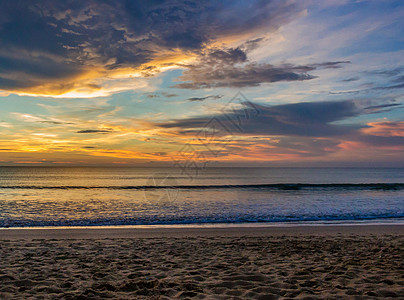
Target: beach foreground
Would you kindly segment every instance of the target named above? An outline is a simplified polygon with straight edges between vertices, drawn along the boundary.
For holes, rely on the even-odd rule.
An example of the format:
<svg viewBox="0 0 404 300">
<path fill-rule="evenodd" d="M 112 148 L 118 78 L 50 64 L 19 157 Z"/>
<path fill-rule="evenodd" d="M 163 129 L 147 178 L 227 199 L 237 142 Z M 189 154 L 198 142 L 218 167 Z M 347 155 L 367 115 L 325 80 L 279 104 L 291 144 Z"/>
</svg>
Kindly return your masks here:
<svg viewBox="0 0 404 300">
<path fill-rule="evenodd" d="M 358 299 L 400 297 L 404 294 L 403 252 L 404 246 L 404 225 L 368 226 L 325 226 L 217 228 L 176 228 L 138 229 L 128 228 L 96 229 L 0 229 L 0 299 L 26 299 L 31 297 L 45 299 L 159 299 L 182 298 L 209 299 L 286 299 L 290 298 L 305 299 L 334 299 L 349 298 Z"/>
</svg>

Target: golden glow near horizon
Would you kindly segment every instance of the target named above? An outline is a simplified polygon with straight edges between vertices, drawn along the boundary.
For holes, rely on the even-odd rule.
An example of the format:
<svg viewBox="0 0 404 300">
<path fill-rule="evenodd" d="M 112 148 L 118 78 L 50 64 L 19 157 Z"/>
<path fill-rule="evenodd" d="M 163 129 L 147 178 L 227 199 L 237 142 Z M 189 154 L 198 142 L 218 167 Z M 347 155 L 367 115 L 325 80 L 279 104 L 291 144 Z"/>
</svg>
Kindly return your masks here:
<svg viewBox="0 0 404 300">
<path fill-rule="evenodd" d="M 80 9 L 61 3 L 52 3 L 47 7 L 35 6 L 28 1 L 25 8 L 12 2 L 0 4 L 0 8 L 8 15 L 0 29 L 0 165 L 38 164 L 45 165 L 95 164 L 146 165 L 193 159 L 205 159 L 212 163 L 256 165 L 287 164 L 323 165 L 332 164 L 360 165 L 373 164 L 391 166 L 402 160 L 404 151 L 403 84 L 404 80 L 403 49 L 396 37 L 401 37 L 404 24 L 402 3 L 338 3 L 331 1 L 308 3 L 301 1 L 273 1 L 266 3 L 259 1 L 235 1 L 227 4 L 193 2 L 164 4 L 143 2 L 134 8 L 128 8 L 119 1 L 90 8 L 83 2 Z M 20 32 L 4 31 L 4 28 L 26 28 Z M 243 96 L 234 100 L 240 91 Z"/>
</svg>

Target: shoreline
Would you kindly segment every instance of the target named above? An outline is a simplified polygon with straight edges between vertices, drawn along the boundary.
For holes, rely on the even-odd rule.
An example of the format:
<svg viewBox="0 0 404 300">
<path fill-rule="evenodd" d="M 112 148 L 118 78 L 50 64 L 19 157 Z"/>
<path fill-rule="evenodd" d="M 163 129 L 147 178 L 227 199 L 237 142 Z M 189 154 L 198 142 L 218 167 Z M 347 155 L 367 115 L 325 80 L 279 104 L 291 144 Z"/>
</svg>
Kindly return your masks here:
<svg viewBox="0 0 404 300">
<path fill-rule="evenodd" d="M 0 240 L 33 239 L 92 239 L 125 238 L 133 239 L 140 238 L 153 238 L 170 237 L 174 238 L 193 237 L 236 237 L 247 236 L 256 237 L 260 236 L 264 237 L 297 236 L 373 236 L 394 235 L 399 236 L 404 235 L 404 224 L 362 224 L 315 225 L 311 224 L 299 225 L 277 226 L 229 226 L 225 227 L 203 226 L 137 226 L 119 227 L 121 226 L 109 227 L 79 227 L 25 228 L 4 228 L 0 229 Z"/>
</svg>

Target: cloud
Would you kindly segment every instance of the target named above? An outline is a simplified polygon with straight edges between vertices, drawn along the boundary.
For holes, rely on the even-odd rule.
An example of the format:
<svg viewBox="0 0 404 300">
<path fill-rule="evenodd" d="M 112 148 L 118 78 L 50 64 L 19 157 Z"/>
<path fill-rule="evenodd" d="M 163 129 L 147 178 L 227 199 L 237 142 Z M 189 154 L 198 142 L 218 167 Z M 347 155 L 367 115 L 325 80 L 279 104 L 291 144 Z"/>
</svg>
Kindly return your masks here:
<svg viewBox="0 0 404 300">
<path fill-rule="evenodd" d="M 44 121 L 40 121 L 38 122 L 46 124 L 59 125 L 66 124 L 71 125 L 75 123 L 70 122 L 54 121 L 50 121 L 46 120 Z"/>
<path fill-rule="evenodd" d="M 404 135 L 402 129 L 399 135 L 388 136 L 384 136 L 368 134 L 358 135 L 355 137 L 355 141 L 364 143 L 366 145 L 374 148 L 393 147 L 400 147 L 401 150 L 404 150 Z M 397 131 L 399 130 L 398 128 Z"/>
<path fill-rule="evenodd" d="M 1 121 L 0 122 L 0 127 L 7 128 L 12 128 L 13 126 L 13 125 L 7 122 Z"/>
<path fill-rule="evenodd" d="M 285 64 L 277 66 L 265 63 L 249 62 L 245 51 L 240 48 L 230 48 L 228 49 L 211 49 L 203 55 L 196 64 L 188 65 L 183 66 L 187 69 L 183 73 L 183 75 L 178 79 L 185 82 L 174 85 L 175 88 L 190 89 L 215 88 L 222 87 L 235 87 L 240 88 L 245 87 L 258 86 L 263 83 L 270 83 L 282 81 L 300 81 L 313 79 L 317 77 L 306 73 L 317 69 L 330 68 L 340 68 L 342 64 L 350 62 L 346 61 L 326 62 L 307 65 L 300 65 Z"/>
<path fill-rule="evenodd" d="M 191 97 L 186 100 L 193 102 L 198 101 L 202 101 L 210 99 L 215 100 L 221 99 L 224 96 L 220 95 L 208 95 L 210 96 L 200 97 Z"/>
<path fill-rule="evenodd" d="M 99 134 L 111 133 L 113 131 L 109 130 L 94 130 L 91 129 L 87 130 L 81 130 L 76 132 L 79 133 L 83 133 L 87 134 L 91 133 L 90 134 L 94 133 Z"/>
<path fill-rule="evenodd" d="M 179 95 L 171 93 L 162 92 L 162 95 L 167 98 L 177 97 Z"/>
<path fill-rule="evenodd" d="M 389 90 L 400 89 L 404 88 L 404 83 L 401 83 L 401 84 L 386 86 L 373 88 L 373 90 Z"/>
<path fill-rule="evenodd" d="M 269 160 L 308 159 L 316 157 L 326 157 L 345 155 L 354 149 L 359 156 L 361 150 L 373 149 L 372 155 L 380 156 L 390 154 L 395 157 L 404 149 L 404 122 L 395 122 L 387 121 L 383 122 L 361 123 L 348 120 L 370 114 L 383 113 L 387 109 L 400 108 L 399 104 L 393 103 L 382 103 L 386 100 L 347 100 L 343 101 L 295 103 L 290 104 L 267 106 L 246 102 L 241 103 L 242 107 L 224 107 L 223 113 L 156 124 L 156 126 L 175 131 L 177 136 L 192 138 L 200 143 L 207 144 L 210 149 L 219 149 L 220 156 L 227 159 L 260 160 Z"/>
<path fill-rule="evenodd" d="M 388 104 L 372 105 L 362 108 L 367 112 L 365 113 L 370 113 L 374 112 L 377 113 L 390 111 L 392 109 L 400 107 L 403 107 L 402 104 L 396 103 L 386 103 Z"/>
<path fill-rule="evenodd" d="M 339 141 L 335 139 L 325 138 L 317 139 L 319 138 L 295 137 L 282 137 L 284 138 L 279 138 L 275 144 L 276 148 L 272 147 L 272 149 L 267 149 L 268 152 L 273 152 L 282 154 L 287 155 L 292 155 L 302 157 L 315 157 L 324 156 L 339 150 L 338 145 L 339 145 Z"/>
<path fill-rule="evenodd" d="M 308 68 L 319 69 L 337 69 L 342 67 L 341 64 L 347 64 L 352 63 L 349 61 L 335 61 L 331 62 L 327 62 L 311 64 L 307 66 Z"/>
<path fill-rule="evenodd" d="M 176 97 L 179 95 L 171 93 L 162 92 L 160 93 L 148 93 L 147 92 L 146 97 L 151 99 L 154 98 L 158 98 L 162 97 L 169 98 Z"/>
<path fill-rule="evenodd" d="M 394 68 L 382 70 L 376 70 L 363 72 L 370 75 L 377 75 L 389 77 L 393 77 L 397 75 L 398 75 L 404 71 L 404 67 L 396 67 Z"/>
<path fill-rule="evenodd" d="M 374 87 L 369 90 L 373 90 L 379 91 L 388 90 L 386 91 L 400 89 L 404 88 L 404 76 L 400 74 L 404 71 L 404 67 L 399 67 L 387 70 L 382 70 L 370 72 L 366 72 L 374 75 L 380 75 L 384 77 L 388 77 L 389 78 L 389 82 L 387 82 L 391 85 L 380 86 Z"/>
<path fill-rule="evenodd" d="M 398 83 L 403 83 L 404 81 L 404 74 L 403 76 L 399 76 L 399 77 L 393 80 L 393 82 Z"/>
<path fill-rule="evenodd" d="M 160 95 L 156 94 L 147 94 L 147 96 L 146 97 L 151 99 L 156 98 L 160 98 Z"/>
<path fill-rule="evenodd" d="M 362 132 L 368 135 L 387 137 L 395 136 L 398 137 L 404 137 L 404 121 L 385 121 L 383 122 L 373 122 L 366 124 L 369 126 L 366 128 L 362 128 Z"/>
<path fill-rule="evenodd" d="M 361 78 L 357 77 L 351 77 L 349 78 L 341 80 L 344 82 L 350 82 L 357 81 Z"/>
<path fill-rule="evenodd" d="M 350 125 L 334 124 L 334 122 L 357 116 L 364 110 L 353 101 L 342 101 L 340 102 L 313 102 L 268 106 L 253 104 L 253 108 L 250 103 L 243 103 L 244 108 L 238 109 L 230 109 L 228 113 L 203 117 L 185 119 L 159 124 L 157 125 L 164 128 L 177 128 L 181 129 L 185 132 L 190 129 L 199 130 L 207 126 L 213 126 L 216 121 L 227 130 L 222 130 L 221 134 L 227 134 L 230 130 L 233 134 L 256 135 L 282 135 L 293 136 L 322 137 L 339 136 L 346 135 L 362 127 L 359 125 Z M 242 122 L 240 126 L 236 125 Z"/>
<path fill-rule="evenodd" d="M 199 55 L 203 49 L 218 41 L 225 42 L 228 37 L 233 41 L 238 39 L 243 40 L 260 32 L 269 33 L 297 18 L 304 9 L 302 1 L 240 1 L 198 1 L 194 0 L 160 1 L 123 0 L 111 1 L 80 1 L 23 0 L 19 1 L 1 1 L 0 9 L 0 90 L 24 95 L 61 96 L 71 97 L 104 96 L 111 93 L 133 88 L 139 77 L 147 77 Z M 244 46 L 248 48 L 255 47 L 259 40 L 252 40 Z"/>
</svg>

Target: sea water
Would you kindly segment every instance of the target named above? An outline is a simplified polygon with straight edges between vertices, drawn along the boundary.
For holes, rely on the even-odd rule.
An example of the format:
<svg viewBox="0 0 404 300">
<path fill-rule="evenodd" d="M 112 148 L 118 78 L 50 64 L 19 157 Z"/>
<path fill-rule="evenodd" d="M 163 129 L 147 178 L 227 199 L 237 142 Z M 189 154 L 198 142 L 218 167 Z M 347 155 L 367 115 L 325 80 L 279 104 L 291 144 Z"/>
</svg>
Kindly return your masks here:
<svg viewBox="0 0 404 300">
<path fill-rule="evenodd" d="M 404 169 L 362 168 L 213 168 L 180 170 L 176 168 L 94 167 L 0 167 L 0 227 L 76 226 L 201 224 L 222 224 L 261 223 L 274 224 L 297 223 L 301 224 L 316 223 L 380 222 L 398 223 L 404 222 Z"/>
</svg>

